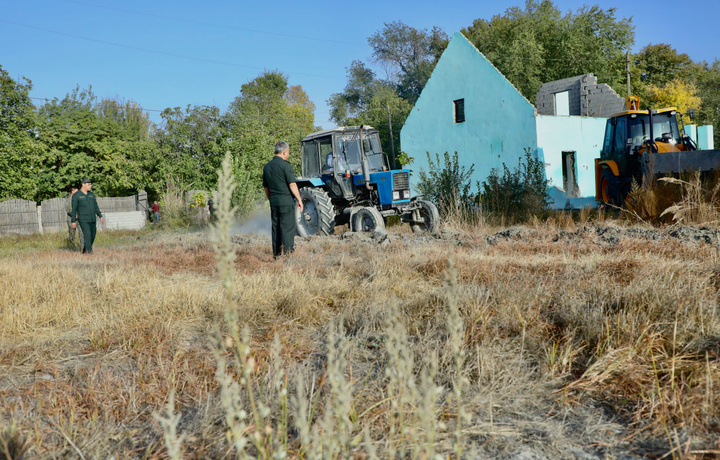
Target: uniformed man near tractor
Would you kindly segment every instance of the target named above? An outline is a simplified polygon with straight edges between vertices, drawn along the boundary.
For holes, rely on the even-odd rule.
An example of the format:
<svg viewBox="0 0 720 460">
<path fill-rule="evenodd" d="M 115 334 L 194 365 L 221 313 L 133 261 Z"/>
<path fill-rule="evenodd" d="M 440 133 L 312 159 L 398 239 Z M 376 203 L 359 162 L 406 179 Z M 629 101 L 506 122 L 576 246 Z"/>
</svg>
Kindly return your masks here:
<svg viewBox="0 0 720 460">
<path fill-rule="evenodd" d="M 73 195 L 71 212 L 72 228 L 76 228 L 78 222 L 84 236 L 84 244 L 82 250 L 83 253 L 92 254 L 92 246 L 94 242 L 96 234 L 96 216 L 100 218 L 102 225 L 106 224 L 99 209 L 96 198 L 91 190 L 92 186 L 92 181 L 88 178 L 83 178 L 80 190 Z"/>
<path fill-rule="evenodd" d="M 82 249 L 84 246 L 84 238 L 83 233 L 81 228 L 77 228 L 77 229 L 72 226 L 72 218 L 71 214 L 72 210 L 72 198 L 78 190 L 78 186 L 72 186 L 70 195 L 66 201 L 66 206 L 67 220 L 69 243 L 71 248 L 74 248 L 75 244 L 75 237 L 76 231 L 78 235 L 78 240 Z"/>
<path fill-rule="evenodd" d="M 294 238 L 296 234 L 296 223 L 295 210 L 296 206 L 302 212 L 303 206 L 292 167 L 288 161 L 289 155 L 289 144 L 281 141 L 275 145 L 275 156 L 263 168 L 263 186 L 267 197 L 270 203 L 272 227 L 272 244 L 273 254 L 275 258 L 283 254 L 294 252 Z"/>
</svg>

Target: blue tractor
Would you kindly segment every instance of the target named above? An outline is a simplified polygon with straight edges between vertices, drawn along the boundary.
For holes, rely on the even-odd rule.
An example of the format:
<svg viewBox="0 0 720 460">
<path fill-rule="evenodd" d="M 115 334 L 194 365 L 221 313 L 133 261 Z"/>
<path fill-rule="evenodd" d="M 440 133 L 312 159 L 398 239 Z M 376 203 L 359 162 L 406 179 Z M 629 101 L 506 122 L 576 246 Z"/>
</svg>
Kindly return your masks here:
<svg viewBox="0 0 720 460">
<path fill-rule="evenodd" d="M 355 127 L 344 127 L 321 131 L 306 136 L 302 142 L 302 176 L 298 178 L 297 183 L 304 207 L 303 212 L 297 212 L 298 234 L 304 237 L 319 234 L 332 234 L 336 225 L 349 224 L 351 230 L 357 232 L 384 231 L 386 217 L 397 216 L 403 221 L 410 224 L 413 231 L 435 233 L 439 227 L 439 213 L 434 203 L 411 196 L 408 169 L 390 170 L 386 156 L 381 150 L 378 131 L 368 126 Z"/>
</svg>

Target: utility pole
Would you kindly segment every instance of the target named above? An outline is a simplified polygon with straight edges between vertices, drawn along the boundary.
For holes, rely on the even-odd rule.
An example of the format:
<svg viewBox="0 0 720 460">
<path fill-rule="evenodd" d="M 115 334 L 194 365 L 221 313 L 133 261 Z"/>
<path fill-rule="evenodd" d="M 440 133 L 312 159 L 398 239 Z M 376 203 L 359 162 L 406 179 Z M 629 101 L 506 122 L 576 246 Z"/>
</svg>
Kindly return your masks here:
<svg viewBox="0 0 720 460">
<path fill-rule="evenodd" d="M 390 111 L 389 104 L 386 104 L 388 119 L 389 130 L 391 143 L 391 149 L 393 168 L 394 170 L 396 167 L 395 153 L 394 140 L 393 131 Z"/>
<path fill-rule="evenodd" d="M 631 93 L 630 72 L 630 51 L 628 50 L 626 54 L 626 68 L 627 88 L 627 95 L 629 98 L 632 94 Z"/>
</svg>

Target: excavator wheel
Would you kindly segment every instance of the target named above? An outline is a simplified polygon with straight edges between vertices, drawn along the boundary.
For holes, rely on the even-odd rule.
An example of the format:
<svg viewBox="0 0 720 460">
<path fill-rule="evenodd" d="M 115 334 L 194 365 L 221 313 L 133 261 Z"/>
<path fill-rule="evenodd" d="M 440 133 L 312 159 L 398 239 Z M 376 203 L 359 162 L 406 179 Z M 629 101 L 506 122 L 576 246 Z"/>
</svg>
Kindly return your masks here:
<svg viewBox="0 0 720 460">
<path fill-rule="evenodd" d="M 619 180 L 608 167 L 601 172 L 601 197 L 604 204 L 612 206 L 621 206 L 622 204 L 619 198 L 620 194 L 619 187 Z"/>
</svg>

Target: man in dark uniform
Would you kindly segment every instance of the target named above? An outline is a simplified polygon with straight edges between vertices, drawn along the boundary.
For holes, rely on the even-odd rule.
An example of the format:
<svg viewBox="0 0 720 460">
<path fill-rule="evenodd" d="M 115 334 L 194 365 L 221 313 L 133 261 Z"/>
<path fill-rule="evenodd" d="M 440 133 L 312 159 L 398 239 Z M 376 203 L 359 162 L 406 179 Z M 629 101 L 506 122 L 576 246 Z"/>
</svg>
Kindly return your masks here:
<svg viewBox="0 0 720 460">
<path fill-rule="evenodd" d="M 76 228 L 78 221 L 84 236 L 84 246 L 81 252 L 92 254 L 92 246 L 94 242 L 96 234 L 96 216 L 100 218 L 102 225 L 105 224 L 104 219 L 99 209 L 95 195 L 91 192 L 92 184 L 90 179 L 84 177 L 80 190 L 73 195 L 71 216 L 72 224 L 72 228 Z"/>
<path fill-rule="evenodd" d="M 285 142 L 278 142 L 275 146 L 275 157 L 265 165 L 263 171 L 263 186 L 267 197 L 270 202 L 272 227 L 272 242 L 273 254 L 276 259 L 281 254 L 286 254 L 294 251 L 294 239 L 296 232 L 296 224 L 295 207 L 299 208 L 300 212 L 304 211 L 303 206 L 292 167 L 288 161 L 289 153 L 289 145 Z"/>
<path fill-rule="evenodd" d="M 75 245 L 75 235 L 77 230 L 80 246 L 82 249 L 84 246 L 84 240 L 82 230 L 81 228 L 77 228 L 72 227 L 72 221 L 71 217 L 72 207 L 72 198 L 78 190 L 78 186 L 72 186 L 70 196 L 67 198 L 66 203 L 67 223 L 69 234 L 69 244 L 72 249 Z"/>
</svg>

